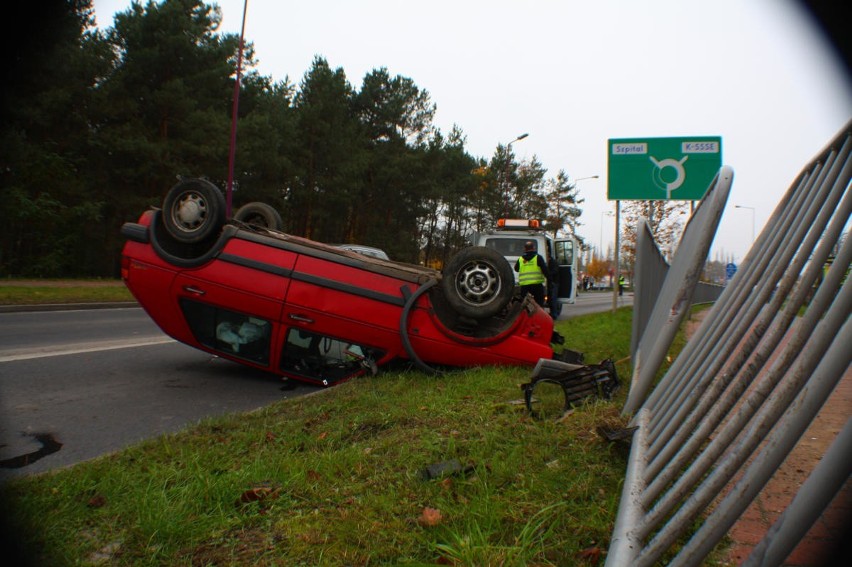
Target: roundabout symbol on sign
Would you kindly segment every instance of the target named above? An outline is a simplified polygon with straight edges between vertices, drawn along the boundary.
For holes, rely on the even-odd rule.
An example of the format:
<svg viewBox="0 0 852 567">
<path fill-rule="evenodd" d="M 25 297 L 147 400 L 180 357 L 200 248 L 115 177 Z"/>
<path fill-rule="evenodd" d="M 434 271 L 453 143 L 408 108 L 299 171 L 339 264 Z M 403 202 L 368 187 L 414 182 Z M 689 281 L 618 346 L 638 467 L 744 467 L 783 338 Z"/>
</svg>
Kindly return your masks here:
<svg viewBox="0 0 852 567">
<path fill-rule="evenodd" d="M 672 158 L 668 158 L 658 161 L 654 156 L 649 156 L 656 167 L 653 173 L 654 183 L 660 188 L 666 191 L 667 199 L 671 199 L 671 192 L 679 188 L 686 181 L 686 173 L 683 164 L 689 156 L 685 156 L 679 161 Z M 674 168 L 676 176 L 673 181 L 667 181 L 663 176 L 663 170 L 667 168 Z"/>
</svg>

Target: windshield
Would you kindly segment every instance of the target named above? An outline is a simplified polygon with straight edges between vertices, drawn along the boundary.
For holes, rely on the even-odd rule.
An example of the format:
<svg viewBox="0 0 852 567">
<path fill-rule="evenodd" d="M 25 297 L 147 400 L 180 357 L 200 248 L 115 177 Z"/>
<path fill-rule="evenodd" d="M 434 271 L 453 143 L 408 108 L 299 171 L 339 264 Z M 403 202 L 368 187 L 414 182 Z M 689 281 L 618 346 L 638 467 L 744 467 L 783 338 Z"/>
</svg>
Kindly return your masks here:
<svg viewBox="0 0 852 567">
<path fill-rule="evenodd" d="M 485 242 L 485 246 L 493 249 L 504 256 L 522 256 L 524 252 L 524 244 L 530 239 L 524 238 L 488 238 Z"/>
</svg>

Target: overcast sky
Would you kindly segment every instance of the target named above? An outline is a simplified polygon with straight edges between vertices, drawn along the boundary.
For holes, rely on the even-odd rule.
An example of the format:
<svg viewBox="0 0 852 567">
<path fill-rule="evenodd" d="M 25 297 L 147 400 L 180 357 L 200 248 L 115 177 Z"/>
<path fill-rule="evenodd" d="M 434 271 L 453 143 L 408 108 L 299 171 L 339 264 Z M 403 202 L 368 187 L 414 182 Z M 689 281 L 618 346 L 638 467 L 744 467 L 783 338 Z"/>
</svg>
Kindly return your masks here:
<svg viewBox="0 0 852 567">
<path fill-rule="evenodd" d="M 852 89 L 848 76 L 821 33 L 791 0 L 594 0 L 435 0 L 420 2 L 397 0 L 313 0 L 306 2 L 247 0 L 245 39 L 254 44 L 261 74 L 299 84 L 317 54 L 325 57 L 333 68 L 341 67 L 356 90 L 368 72 L 385 66 L 391 74 L 409 77 L 437 104 L 436 125 L 446 134 L 456 123 L 466 135 L 469 154 L 490 159 L 498 143 L 505 145 L 524 132 L 530 135 L 511 147 L 519 160 L 537 157 L 552 177 L 563 169 L 572 180 L 599 175 L 576 183 L 585 202 L 579 232 L 590 244 L 607 246 L 613 241 L 614 219 L 604 214 L 616 207 L 606 199 L 608 138 L 722 136 L 722 162 L 735 170 L 733 188 L 711 256 L 720 250 L 740 262 L 752 241 L 752 210 L 733 207 L 752 207 L 758 233 L 797 174 L 852 117 Z M 219 0 L 223 15 L 222 31 L 239 34 L 245 0 Z M 132 0 L 93 0 L 100 28 L 111 27 L 114 12 L 127 10 Z"/>
</svg>

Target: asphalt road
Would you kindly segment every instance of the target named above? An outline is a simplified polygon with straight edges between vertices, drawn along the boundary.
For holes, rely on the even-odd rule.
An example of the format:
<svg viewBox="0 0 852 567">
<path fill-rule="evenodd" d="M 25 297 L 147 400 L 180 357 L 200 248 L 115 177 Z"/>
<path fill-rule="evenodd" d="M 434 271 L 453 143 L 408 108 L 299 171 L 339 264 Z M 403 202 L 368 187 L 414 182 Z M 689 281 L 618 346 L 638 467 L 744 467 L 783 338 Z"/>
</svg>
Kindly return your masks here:
<svg viewBox="0 0 852 567">
<path fill-rule="evenodd" d="M 613 301 L 613 292 L 582 292 L 577 295 L 576 304 L 569 304 L 564 306 L 561 314 L 559 320 L 568 319 L 572 317 L 594 313 L 603 312 L 611 309 Z M 633 306 L 633 293 L 626 292 L 621 296 L 617 296 L 617 307 Z"/>
<path fill-rule="evenodd" d="M 317 391 L 317 387 L 300 384 L 289 390 L 275 377 L 207 354 L 176 342 L 163 334 L 140 307 L 109 309 L 82 309 L 0 313 L 0 479 L 52 470 L 107 454 L 161 434 L 175 432 L 208 417 L 253 410 L 282 399 Z M 575 304 L 564 306 L 560 320 L 612 308 L 611 293 L 582 293 Z M 632 293 L 618 299 L 619 306 L 632 304 Z"/>
<path fill-rule="evenodd" d="M 140 308 L 14 313 L 0 313 L 0 479 L 57 469 L 112 452 L 157 435 L 177 431 L 207 417 L 253 410 L 281 399 L 316 391 L 316 387 L 298 384 L 295 389 L 282 389 L 282 382 L 273 376 L 211 356 L 171 340 L 162 333 Z M 43 443 L 36 438 L 45 434 L 47 450 L 61 442 L 61 449 L 43 456 Z"/>
</svg>

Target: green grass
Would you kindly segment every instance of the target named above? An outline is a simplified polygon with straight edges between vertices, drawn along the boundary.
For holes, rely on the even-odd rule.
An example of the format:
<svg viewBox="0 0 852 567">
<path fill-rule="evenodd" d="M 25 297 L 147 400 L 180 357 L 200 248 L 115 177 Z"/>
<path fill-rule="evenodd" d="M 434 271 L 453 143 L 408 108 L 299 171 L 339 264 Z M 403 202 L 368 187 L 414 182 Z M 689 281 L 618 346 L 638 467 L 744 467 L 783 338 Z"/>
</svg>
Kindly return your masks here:
<svg viewBox="0 0 852 567">
<path fill-rule="evenodd" d="M 575 318 L 568 321 L 562 321 L 557 324 L 557 329 L 565 338 L 564 347 L 584 353 L 584 362 L 589 363 L 596 363 L 603 359 L 608 358 L 618 361 L 623 359 L 629 355 L 632 315 L 632 308 L 620 308 L 614 313 L 609 311 L 593 315 Z M 629 362 L 619 369 L 619 372 L 629 370 Z"/>
<path fill-rule="evenodd" d="M 7 279 L 0 281 L 0 305 L 35 305 L 65 303 L 85 303 L 134 301 L 134 299 L 121 280 L 25 280 Z"/>
<path fill-rule="evenodd" d="M 517 401 L 523 396 L 519 385 L 529 379 L 529 368 L 472 368 L 435 377 L 416 372 L 385 372 L 337 386 L 314 395 L 281 401 L 256 412 L 210 419 L 176 434 L 159 437 L 121 452 L 52 473 L 11 481 L 0 489 L 7 519 L 20 530 L 20 540 L 39 563 L 54 565 L 369 565 L 392 564 L 433 565 L 590 565 L 608 545 L 626 466 L 623 449 L 606 442 L 595 432 L 598 426 L 624 424 L 619 414 L 625 387 L 616 401 L 591 401 L 559 421 L 534 421 Z M 626 359 L 629 346 L 630 309 L 559 322 L 568 347 L 584 352 L 589 363 L 605 358 Z M 467 473 L 427 480 L 422 473 L 428 465 L 453 460 L 468 468 Z M 626 362 L 619 366 L 623 382 L 629 379 Z"/>
</svg>

